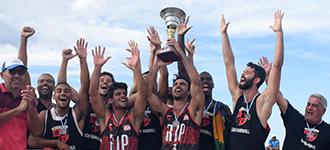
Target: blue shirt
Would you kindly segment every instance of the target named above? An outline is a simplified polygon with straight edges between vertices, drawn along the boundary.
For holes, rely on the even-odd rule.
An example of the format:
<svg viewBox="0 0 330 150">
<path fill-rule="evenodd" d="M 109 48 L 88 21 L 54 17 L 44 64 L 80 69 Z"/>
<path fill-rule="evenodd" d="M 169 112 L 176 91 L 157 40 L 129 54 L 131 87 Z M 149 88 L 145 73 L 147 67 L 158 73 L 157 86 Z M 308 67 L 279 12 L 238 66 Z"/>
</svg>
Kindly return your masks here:
<svg viewBox="0 0 330 150">
<path fill-rule="evenodd" d="M 272 148 L 280 147 L 279 146 L 279 140 L 275 139 L 275 140 L 274 142 L 271 138 L 268 143 L 269 143 L 269 146 L 270 144 Z"/>
</svg>

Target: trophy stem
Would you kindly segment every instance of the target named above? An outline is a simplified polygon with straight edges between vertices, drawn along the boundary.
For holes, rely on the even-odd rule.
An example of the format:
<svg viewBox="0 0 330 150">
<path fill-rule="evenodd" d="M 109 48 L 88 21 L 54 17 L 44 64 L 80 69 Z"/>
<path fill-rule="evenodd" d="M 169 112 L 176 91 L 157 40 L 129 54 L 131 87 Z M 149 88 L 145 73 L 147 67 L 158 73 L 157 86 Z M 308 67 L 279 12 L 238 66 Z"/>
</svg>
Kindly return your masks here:
<svg viewBox="0 0 330 150">
<path fill-rule="evenodd" d="M 168 36 L 168 38 L 174 38 L 176 30 L 177 29 L 173 26 L 168 26 L 167 32 Z"/>
</svg>

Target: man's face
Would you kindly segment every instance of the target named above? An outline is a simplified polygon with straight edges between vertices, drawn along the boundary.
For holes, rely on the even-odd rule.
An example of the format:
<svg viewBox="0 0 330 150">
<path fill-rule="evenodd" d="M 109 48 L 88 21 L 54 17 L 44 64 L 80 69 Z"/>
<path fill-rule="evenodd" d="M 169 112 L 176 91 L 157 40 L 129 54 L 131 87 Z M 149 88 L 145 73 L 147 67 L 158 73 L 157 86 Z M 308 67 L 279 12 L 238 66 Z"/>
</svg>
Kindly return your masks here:
<svg viewBox="0 0 330 150">
<path fill-rule="evenodd" d="M 241 76 L 240 82 L 239 84 L 239 88 L 243 90 L 245 90 L 250 88 L 254 85 L 253 84 L 255 77 L 254 69 L 249 67 L 246 67 L 246 68 L 243 72 Z"/>
<path fill-rule="evenodd" d="M 111 86 L 113 82 L 112 78 L 108 75 L 102 75 L 99 79 L 99 91 L 98 89 L 99 94 L 105 97 L 107 95 L 109 87 Z"/>
<path fill-rule="evenodd" d="M 189 94 L 189 83 L 183 79 L 177 79 L 174 83 L 172 88 L 172 92 L 174 100 L 182 99 L 188 96 Z"/>
<path fill-rule="evenodd" d="M 5 83 L 6 88 L 8 88 L 10 90 L 17 90 L 21 89 L 24 84 L 23 81 L 23 75 L 27 72 L 25 68 L 23 67 L 16 67 L 16 68 L 4 70 L 1 74 L 1 76 Z"/>
<path fill-rule="evenodd" d="M 125 89 L 122 89 L 118 88 L 120 89 L 115 89 L 113 95 L 111 99 L 110 97 L 110 101 L 112 101 L 113 108 L 120 109 L 126 109 L 128 105 L 128 101 L 127 92 Z"/>
<path fill-rule="evenodd" d="M 56 103 L 57 106 L 61 108 L 64 108 L 69 107 L 69 103 L 72 97 L 72 93 L 71 89 L 68 85 L 64 84 L 60 84 L 56 86 L 54 96 Z"/>
<path fill-rule="evenodd" d="M 200 74 L 200 78 L 203 89 L 204 94 L 206 95 L 210 95 L 212 94 L 212 90 L 214 87 L 214 83 L 212 77 L 209 73 L 205 72 L 203 72 Z"/>
<path fill-rule="evenodd" d="M 50 75 L 44 74 L 45 75 L 41 75 L 38 80 L 37 84 L 37 88 L 38 92 L 41 97 L 46 96 L 51 96 L 55 86 L 54 83 L 53 79 Z"/>
<path fill-rule="evenodd" d="M 316 124 L 320 122 L 322 119 L 323 114 L 324 116 L 325 110 L 322 106 L 320 102 L 320 99 L 316 97 L 310 97 L 308 101 L 307 105 L 305 109 L 305 113 L 304 117 L 307 122 L 312 124 Z"/>
</svg>

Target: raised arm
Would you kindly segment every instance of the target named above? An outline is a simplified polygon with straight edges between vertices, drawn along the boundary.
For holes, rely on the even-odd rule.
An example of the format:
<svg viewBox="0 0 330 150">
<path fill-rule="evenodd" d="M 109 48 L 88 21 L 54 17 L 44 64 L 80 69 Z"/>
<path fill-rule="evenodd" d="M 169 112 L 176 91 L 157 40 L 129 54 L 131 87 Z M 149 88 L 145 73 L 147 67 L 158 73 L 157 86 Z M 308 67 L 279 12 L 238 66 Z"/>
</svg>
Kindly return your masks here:
<svg viewBox="0 0 330 150">
<path fill-rule="evenodd" d="M 101 49 L 101 46 L 99 46 L 92 50 L 92 51 L 94 62 L 94 69 L 91 78 L 89 91 L 92 102 L 92 107 L 95 113 L 96 113 L 100 120 L 104 122 L 105 121 L 105 117 L 106 111 L 105 104 L 103 100 L 103 98 L 98 92 L 99 83 L 99 79 L 102 67 L 110 58 L 111 57 L 108 57 L 104 58 L 105 48 L 105 47 Z"/>
<path fill-rule="evenodd" d="M 178 38 L 178 42 L 181 50 L 185 55 L 185 38 L 184 38 L 186 33 L 192 28 L 192 26 L 188 27 L 188 24 L 190 17 L 189 15 L 187 18 L 181 21 L 180 22 L 177 27 Z M 187 78 L 188 80 L 189 78 L 189 77 L 186 70 L 185 69 L 185 68 L 182 61 L 180 59 L 177 64 L 178 72 L 179 76 L 183 76 Z"/>
<path fill-rule="evenodd" d="M 140 52 L 138 48 L 138 44 L 137 43 L 133 41 L 129 41 L 128 43 L 130 48 L 131 48 L 131 57 L 128 58 L 127 63 L 123 63 L 124 65 L 133 71 L 134 78 L 136 82 L 137 94 L 136 92 L 137 96 L 134 105 L 131 111 L 132 112 L 134 121 L 133 122 L 134 126 L 138 128 L 135 129 L 139 129 L 144 116 L 144 111 L 146 106 L 147 98 L 147 90 L 145 82 L 143 78 L 142 79 L 141 71 Z"/>
<path fill-rule="evenodd" d="M 32 36 L 35 32 L 35 30 L 33 28 L 29 27 L 24 27 L 21 32 L 20 35 L 20 44 L 18 58 L 22 61 L 25 66 L 27 66 L 27 44 L 28 38 Z"/>
<path fill-rule="evenodd" d="M 67 82 L 67 69 L 68 61 L 76 56 L 76 54 L 71 53 L 74 51 L 71 49 L 63 49 L 62 52 L 62 59 L 59 72 L 58 71 L 57 83 L 63 82 Z"/>
<path fill-rule="evenodd" d="M 80 126 L 82 130 L 84 122 L 80 123 L 84 118 L 86 116 L 88 107 L 89 99 L 89 93 L 88 95 L 89 89 L 89 83 L 90 85 L 89 78 L 89 74 L 88 67 L 86 59 L 87 59 L 87 49 L 88 43 L 84 41 L 86 40 L 81 38 L 78 41 L 77 39 L 76 45 L 74 48 L 78 57 L 79 57 L 80 65 L 80 84 L 79 97 L 79 101 L 77 101 L 75 106 L 74 109 L 76 113 L 78 122 L 79 122 L 79 126 Z"/>
<path fill-rule="evenodd" d="M 196 69 L 193 64 L 184 53 L 180 48 L 178 44 L 175 40 L 176 39 L 169 39 L 168 42 L 169 45 L 173 45 L 177 51 L 185 68 L 185 69 L 187 72 L 191 81 L 190 91 L 191 95 L 191 99 L 190 104 L 188 108 L 192 114 L 194 116 L 192 116 L 196 122 L 201 123 L 202 119 L 203 110 L 204 106 L 204 102 L 205 100 L 203 91 L 202 86 L 200 81 L 200 77 Z"/>
<path fill-rule="evenodd" d="M 275 103 L 277 101 L 277 97 L 279 92 L 281 73 L 282 65 L 283 65 L 284 53 L 283 39 L 282 24 L 283 12 L 279 10 L 278 9 L 275 13 L 274 24 L 272 27 L 273 30 L 276 34 L 276 43 L 274 55 L 274 61 L 268 77 L 268 85 L 264 92 L 261 95 L 262 99 L 261 100 L 262 106 L 261 111 L 258 115 L 260 120 L 263 125 L 265 125 L 272 112 L 272 107 Z"/>
<path fill-rule="evenodd" d="M 195 39 L 191 40 L 191 42 L 188 38 L 185 45 L 185 46 L 188 53 L 188 58 L 193 64 L 193 56 L 195 52 L 195 47 L 194 43 Z"/>
<path fill-rule="evenodd" d="M 224 17 L 222 14 L 221 18 L 220 29 L 220 33 L 222 37 L 222 41 L 223 55 L 224 62 L 226 70 L 226 74 L 228 85 L 229 90 L 232 96 L 233 107 L 234 105 L 235 107 L 238 98 L 241 94 L 241 90 L 240 90 L 238 85 L 237 76 L 236 72 L 234 55 L 233 54 L 229 39 L 227 32 L 227 29 L 230 22 L 226 22 Z"/>
</svg>

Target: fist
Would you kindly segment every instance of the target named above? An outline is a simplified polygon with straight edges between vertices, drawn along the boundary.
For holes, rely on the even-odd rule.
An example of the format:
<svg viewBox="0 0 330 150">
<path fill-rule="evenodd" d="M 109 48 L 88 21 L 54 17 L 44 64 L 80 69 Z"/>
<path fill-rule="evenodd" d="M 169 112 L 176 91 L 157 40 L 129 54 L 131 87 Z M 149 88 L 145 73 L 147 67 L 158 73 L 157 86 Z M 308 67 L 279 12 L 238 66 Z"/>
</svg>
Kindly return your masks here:
<svg viewBox="0 0 330 150">
<path fill-rule="evenodd" d="M 33 28 L 29 27 L 25 27 L 22 29 L 21 36 L 21 37 L 28 38 L 34 34 L 35 32 L 35 30 Z"/>
</svg>

